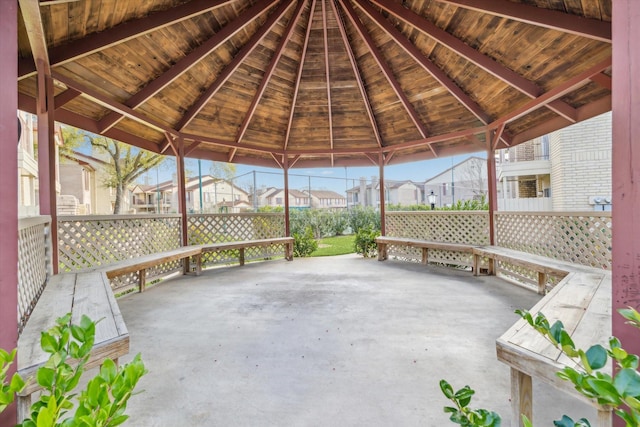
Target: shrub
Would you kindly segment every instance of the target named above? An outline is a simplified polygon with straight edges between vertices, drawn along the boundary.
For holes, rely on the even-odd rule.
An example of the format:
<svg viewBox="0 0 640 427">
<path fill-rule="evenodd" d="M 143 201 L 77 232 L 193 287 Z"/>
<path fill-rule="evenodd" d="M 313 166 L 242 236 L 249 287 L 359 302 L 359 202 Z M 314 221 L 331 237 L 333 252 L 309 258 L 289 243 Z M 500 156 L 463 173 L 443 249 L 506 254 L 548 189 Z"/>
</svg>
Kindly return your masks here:
<svg viewBox="0 0 640 427">
<path fill-rule="evenodd" d="M 354 244 L 356 253 L 361 254 L 365 257 L 372 257 L 376 255 L 377 251 L 377 246 L 375 241 L 376 237 L 380 236 L 380 232 L 370 227 L 364 227 L 357 231 Z"/>
<path fill-rule="evenodd" d="M 380 230 L 381 227 L 380 222 L 380 213 L 371 207 L 364 207 L 358 206 L 348 210 L 348 219 L 349 225 L 353 232 L 356 233 L 360 230 L 368 227 L 374 230 Z"/>
<path fill-rule="evenodd" d="M 293 233 L 294 241 L 294 256 L 299 257 L 306 257 L 310 255 L 318 248 L 318 244 L 314 237 L 313 231 L 310 226 L 307 226 L 303 233 Z"/>
</svg>

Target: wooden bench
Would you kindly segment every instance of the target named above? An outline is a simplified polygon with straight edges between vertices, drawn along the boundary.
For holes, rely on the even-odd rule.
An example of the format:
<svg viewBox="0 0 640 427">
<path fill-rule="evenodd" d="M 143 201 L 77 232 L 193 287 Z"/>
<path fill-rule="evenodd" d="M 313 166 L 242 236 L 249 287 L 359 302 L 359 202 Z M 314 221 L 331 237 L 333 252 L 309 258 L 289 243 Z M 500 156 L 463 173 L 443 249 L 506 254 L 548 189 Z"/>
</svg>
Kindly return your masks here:
<svg viewBox="0 0 640 427">
<path fill-rule="evenodd" d="M 607 271 L 505 248 L 492 246 L 474 247 L 474 275 L 479 273 L 478 267 L 482 258 L 489 258 L 488 274 L 496 274 L 496 262 L 503 262 L 536 271 L 538 275 L 537 293 L 545 295 L 548 276 L 555 276 L 563 279 L 530 310 L 533 316 L 542 311 L 552 325 L 557 320 L 561 320 L 577 347 L 586 349 L 595 344 L 607 345 L 611 332 L 611 274 Z M 496 341 L 497 358 L 511 367 L 511 387 L 512 423 L 521 426 L 521 413 L 532 419 L 532 378 L 539 379 L 594 406 L 598 412 L 598 427 L 611 427 L 611 410 L 598 404 L 594 400 L 586 398 L 576 391 L 572 383 L 561 380 L 555 374 L 566 366 L 576 366 L 572 362 L 521 318 Z"/>
<path fill-rule="evenodd" d="M 183 274 L 189 274 L 190 257 L 194 257 L 196 261 L 196 269 L 195 274 L 199 275 L 201 271 L 201 265 L 200 258 L 202 251 L 201 246 L 185 246 L 173 250 L 146 255 L 120 261 L 93 269 L 95 271 L 104 272 L 110 280 L 111 279 L 126 274 L 138 272 L 138 284 L 139 292 L 144 292 L 146 285 L 146 269 L 165 263 L 178 260 L 182 260 L 183 264 Z"/>
<path fill-rule="evenodd" d="M 428 253 L 429 249 L 436 250 L 443 250 L 467 253 L 473 253 L 474 246 L 465 244 L 429 241 L 409 238 L 381 236 L 376 238 L 376 240 L 378 251 L 378 261 L 385 261 L 388 257 L 387 245 L 396 245 L 420 248 L 422 249 L 422 264 L 428 264 Z"/>
<path fill-rule="evenodd" d="M 245 261 L 245 249 L 256 247 L 266 247 L 276 245 L 285 245 L 285 258 L 290 261 L 293 259 L 293 251 L 294 237 L 282 237 L 280 238 L 275 238 L 229 242 L 223 242 L 200 245 L 203 253 L 224 251 L 231 250 L 239 250 L 239 261 L 240 265 L 244 265 Z"/>
<path fill-rule="evenodd" d="M 51 277 L 18 340 L 18 373 L 27 380 L 27 385 L 23 391 L 18 394 L 18 418 L 20 422 L 29 415 L 32 394 L 41 389 L 34 378 L 36 371 L 48 360 L 49 355 L 42 350 L 40 344 L 41 332 L 50 329 L 58 318 L 72 312 L 71 323 L 78 324 L 83 314 L 97 322 L 95 340 L 89 361 L 86 365 L 87 369 L 99 365 L 107 358 L 111 358 L 117 363 L 119 357 L 129 353 L 129 334 L 112 291 L 106 274 L 98 272 L 60 274 Z"/>
</svg>

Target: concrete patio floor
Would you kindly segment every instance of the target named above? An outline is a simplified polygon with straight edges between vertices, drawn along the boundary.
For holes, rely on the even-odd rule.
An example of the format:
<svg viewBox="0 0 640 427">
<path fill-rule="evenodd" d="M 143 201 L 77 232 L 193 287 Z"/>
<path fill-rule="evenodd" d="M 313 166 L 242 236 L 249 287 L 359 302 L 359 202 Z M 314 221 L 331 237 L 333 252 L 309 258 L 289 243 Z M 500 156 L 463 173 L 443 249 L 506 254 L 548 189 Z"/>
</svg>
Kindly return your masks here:
<svg viewBox="0 0 640 427">
<path fill-rule="evenodd" d="M 503 426 L 510 426 L 509 368 L 496 360 L 495 339 L 516 321 L 515 308 L 529 308 L 540 298 L 534 293 L 492 277 L 474 277 L 468 272 L 402 262 L 381 262 L 352 255 L 339 257 L 280 260 L 207 270 L 199 277 L 183 276 L 163 282 L 142 294 L 132 294 L 118 300 L 131 336 L 131 353 L 124 363 L 140 351 L 149 371 L 139 385 L 144 392 L 131 398 L 128 410 L 131 426 L 452 426 L 441 408 L 449 403 L 439 391 L 439 380 L 446 377 L 457 389 L 467 384 L 478 391 L 471 405 L 495 410 L 503 416 Z M 595 420 L 595 412 L 581 402 L 534 380 L 535 426 L 549 426 L 563 414 Z"/>
</svg>

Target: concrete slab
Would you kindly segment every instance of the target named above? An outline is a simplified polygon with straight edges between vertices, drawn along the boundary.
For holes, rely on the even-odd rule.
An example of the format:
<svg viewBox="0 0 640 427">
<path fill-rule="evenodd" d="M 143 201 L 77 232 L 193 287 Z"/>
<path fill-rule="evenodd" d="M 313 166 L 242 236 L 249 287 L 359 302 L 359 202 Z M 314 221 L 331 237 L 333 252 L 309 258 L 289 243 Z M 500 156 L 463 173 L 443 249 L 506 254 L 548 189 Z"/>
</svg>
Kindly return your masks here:
<svg viewBox="0 0 640 427">
<path fill-rule="evenodd" d="M 150 372 L 140 383 L 145 392 L 133 397 L 129 405 L 130 426 L 452 426 L 441 408 L 448 403 L 438 388 L 439 379 L 445 378 L 457 388 L 469 384 L 478 391 L 472 406 L 493 409 L 502 414 L 504 427 L 510 425 L 509 369 L 495 357 L 495 339 L 517 319 L 514 309 L 531 307 L 540 296 L 493 277 L 474 277 L 468 272 L 401 262 L 380 262 L 355 256 L 274 261 L 207 270 L 200 278 L 185 276 L 163 282 L 142 294 L 132 294 L 118 300 L 131 336 L 131 357 L 140 351 Z M 582 403 L 547 386 L 534 383 L 536 426 L 550 425 L 563 414 L 595 420 L 595 412 Z"/>
</svg>

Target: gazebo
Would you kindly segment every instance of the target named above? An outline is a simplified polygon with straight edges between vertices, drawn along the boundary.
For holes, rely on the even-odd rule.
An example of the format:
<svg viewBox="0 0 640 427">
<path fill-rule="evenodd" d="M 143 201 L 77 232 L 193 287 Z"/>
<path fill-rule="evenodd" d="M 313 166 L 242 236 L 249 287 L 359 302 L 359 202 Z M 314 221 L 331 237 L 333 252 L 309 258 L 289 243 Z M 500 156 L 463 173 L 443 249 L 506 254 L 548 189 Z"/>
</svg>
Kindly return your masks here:
<svg viewBox="0 0 640 427">
<path fill-rule="evenodd" d="M 290 168 L 376 165 L 383 181 L 386 165 L 486 150 L 489 175 L 489 240 L 493 243 L 493 213 L 497 210 L 494 151 L 512 146 L 613 109 L 613 309 L 629 305 L 638 291 L 640 244 L 635 241 L 640 189 L 634 178 L 634 167 L 640 159 L 634 145 L 640 111 L 637 76 L 640 54 L 633 44 L 640 36 L 635 23 L 640 16 L 640 4 L 632 0 L 547 1 L 543 0 L 438 0 L 430 1 L 344 0 L 166 0 L 147 2 L 115 0 L 21 0 L 2 4 L 0 52 L 6 63 L 0 72 L 3 102 L 0 108 L 3 153 L 0 170 L 3 200 L 17 200 L 16 109 L 37 114 L 40 212 L 56 222 L 54 120 L 177 158 L 184 245 L 187 234 L 184 157 L 276 167 L 284 170 L 286 192 Z M 1 249 L 0 304 L 0 348 L 14 348 L 17 340 L 17 206 L 12 202 L 0 206 Z M 622 338 L 633 335 L 618 317 L 613 319 L 613 334 Z M 640 345 L 629 339 L 629 349 L 640 353 Z M 384 207 L 381 203 L 382 233 L 386 233 Z M 289 235 L 288 210 L 285 206 L 285 234 Z M 51 227 L 52 241 L 56 243 L 56 227 Z"/>
</svg>

